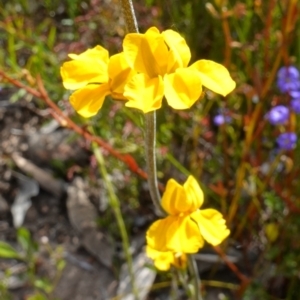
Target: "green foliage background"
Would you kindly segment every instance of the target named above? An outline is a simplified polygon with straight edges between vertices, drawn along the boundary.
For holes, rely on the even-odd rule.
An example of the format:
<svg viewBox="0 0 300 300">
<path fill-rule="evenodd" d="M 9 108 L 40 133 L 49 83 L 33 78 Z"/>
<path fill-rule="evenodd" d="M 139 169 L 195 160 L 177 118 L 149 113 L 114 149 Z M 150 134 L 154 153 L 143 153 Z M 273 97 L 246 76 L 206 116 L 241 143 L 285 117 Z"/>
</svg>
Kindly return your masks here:
<svg viewBox="0 0 300 300">
<path fill-rule="evenodd" d="M 271 107 L 280 103 L 288 106 L 290 100 L 287 95 L 281 95 L 276 86 L 276 72 L 280 66 L 292 64 L 300 68 L 300 35 L 299 4 L 294 0 L 241 1 L 158 0 L 134 1 L 134 2 L 141 33 L 151 26 L 157 26 L 162 29 L 172 28 L 184 35 L 191 49 L 193 61 L 203 58 L 223 63 L 230 71 L 237 84 L 237 89 L 225 99 L 206 91 L 204 97 L 190 110 L 177 112 L 165 107 L 158 112 L 158 166 L 160 179 L 163 183 L 172 176 L 181 181 L 191 172 L 201 183 L 206 195 L 206 203 L 221 210 L 228 220 L 232 233 L 226 247 L 242 247 L 244 255 L 243 262 L 239 267 L 251 280 L 245 291 L 239 290 L 242 299 L 296 299 L 300 290 L 299 285 L 300 244 L 297 236 L 300 231 L 300 187 L 299 183 L 300 161 L 300 144 L 291 152 L 276 151 L 276 136 L 287 129 L 299 133 L 300 124 L 298 115 L 293 114 L 286 127 L 274 127 L 265 121 L 264 116 Z M 142 116 L 127 109 L 109 99 L 96 117 L 87 121 L 74 114 L 68 102 L 69 93 L 63 89 L 59 72 L 60 66 L 67 58 L 67 53 L 79 53 L 100 43 L 112 53 L 122 51 L 122 42 L 125 32 L 118 0 L 104 1 L 98 0 L 84 1 L 76 0 L 58 1 L 0 0 L 0 68 L 8 74 L 30 86 L 35 87 L 37 74 L 41 77 L 52 100 L 58 103 L 61 109 L 73 114 L 72 118 L 79 124 L 93 127 L 94 132 L 121 152 L 133 155 L 140 165 L 144 167 Z M 129 216 L 127 221 L 129 231 L 131 227 L 131 216 L 140 206 L 142 180 L 129 173 L 125 166 L 115 159 L 107 159 L 108 170 L 126 173 L 128 177 L 127 185 L 118 187 L 118 194 L 127 196 L 122 205 Z M 229 112 L 233 122 L 220 127 L 214 126 L 212 119 L 221 109 Z M 25 95 L 23 90 L 16 90 L 12 98 L 15 102 Z M 45 104 L 36 99 L 31 99 L 39 108 L 46 108 Z M 280 279 L 282 289 L 279 293 L 274 283 Z M 126 126 L 134 126 L 134 130 L 128 135 L 125 131 Z M 249 258 L 254 252 L 258 255 L 250 263 Z M 110 231 L 114 237 L 119 235 L 113 227 Z M 98 224 L 110 222 L 104 217 Z M 291 5 L 295 10 L 289 12 Z M 10 85 L 3 82 L 3 87 Z M 81 176 L 88 176 L 86 171 Z"/>
</svg>

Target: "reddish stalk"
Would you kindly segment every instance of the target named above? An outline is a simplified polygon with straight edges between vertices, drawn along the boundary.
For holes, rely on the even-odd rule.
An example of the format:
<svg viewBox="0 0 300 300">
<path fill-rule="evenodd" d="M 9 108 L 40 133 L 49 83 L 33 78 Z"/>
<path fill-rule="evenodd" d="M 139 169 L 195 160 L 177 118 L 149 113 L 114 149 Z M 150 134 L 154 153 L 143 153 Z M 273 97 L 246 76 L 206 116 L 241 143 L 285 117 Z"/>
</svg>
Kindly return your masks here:
<svg viewBox="0 0 300 300">
<path fill-rule="evenodd" d="M 234 264 L 227 258 L 225 254 L 219 246 L 214 246 L 214 249 L 216 252 L 223 260 L 226 264 L 239 279 L 242 283 L 242 285 L 246 283 L 250 282 L 250 279 L 241 273 L 235 264 Z"/>
<path fill-rule="evenodd" d="M 291 211 L 289 212 L 300 214 L 300 207 L 297 207 L 293 201 L 289 198 L 289 196 L 283 194 L 282 190 L 278 184 L 279 183 L 275 184 L 270 182 L 269 184 L 270 186 L 278 195 L 285 203 L 289 209 Z"/>
<path fill-rule="evenodd" d="M 259 123 L 258 121 L 261 116 L 263 105 L 263 101 L 266 97 L 274 80 L 281 61 L 287 48 L 287 44 L 289 31 L 293 23 L 292 19 L 295 5 L 295 1 L 294 0 L 290 2 L 287 14 L 287 20 L 283 29 L 283 42 L 281 46 L 278 51 L 275 59 L 270 73 L 266 81 L 263 86 L 261 93 L 259 93 L 259 97 L 260 101 L 256 106 L 250 118 L 250 122 L 247 127 L 245 141 L 243 150 L 242 161 L 237 172 L 237 181 L 236 188 L 234 192 L 234 196 L 229 210 L 227 219 L 229 227 L 237 212 L 239 201 L 242 189 L 242 185 L 245 175 L 245 165 L 248 160 L 248 155 L 252 144 L 254 140 L 254 136 L 257 137 L 256 130 L 261 130 L 256 128 Z"/>
<path fill-rule="evenodd" d="M 111 146 L 104 141 L 99 137 L 92 134 L 87 130 L 82 128 L 75 123 L 67 116 L 63 113 L 60 109 L 50 98 L 47 93 L 45 89 L 42 80 L 38 75 L 37 80 L 38 90 L 32 88 L 25 85 L 21 82 L 6 75 L 4 71 L 0 70 L 0 75 L 4 78 L 9 82 L 15 86 L 23 89 L 30 94 L 44 101 L 53 111 L 52 115 L 61 122 L 60 123 L 71 129 L 80 135 L 87 140 L 91 142 L 95 142 L 104 149 L 108 151 L 110 154 L 126 164 L 130 170 L 145 179 L 147 179 L 147 173 L 140 168 L 135 160 L 131 155 L 127 154 L 122 154 L 116 150 Z"/>
<path fill-rule="evenodd" d="M 274 11 L 274 9 L 276 5 L 276 1 L 274 0 L 273 0 L 269 2 L 268 14 L 267 15 L 265 24 L 266 24 L 264 31 L 264 74 L 268 74 L 267 73 L 270 68 L 270 57 L 269 53 L 270 41 L 270 36 L 272 24 L 273 20 L 272 15 Z"/>
<path fill-rule="evenodd" d="M 69 117 L 64 114 L 61 110 L 50 98 L 47 93 L 45 89 L 42 81 L 40 77 L 37 77 L 38 90 L 27 86 L 21 82 L 6 75 L 4 71 L 0 70 L 0 75 L 13 85 L 19 88 L 26 90 L 26 92 L 44 101 L 52 110 L 50 112 L 54 118 L 58 120 L 64 126 L 69 128 L 77 133 L 87 140 L 91 142 L 96 142 L 100 146 L 106 150 L 112 155 L 118 159 L 122 161 L 128 166 L 130 170 L 140 176 L 144 179 L 147 179 L 147 173 L 142 170 L 131 155 L 124 155 L 120 153 L 100 138 L 92 134 L 87 130 L 82 128 L 73 122 Z M 228 266 L 237 276 L 242 282 L 242 286 L 243 285 L 250 280 L 242 274 L 236 266 L 227 259 L 223 251 L 220 247 L 215 247 L 216 251 Z M 159 184 L 159 188 L 162 192 L 164 190 L 164 186 L 161 184 Z"/>
<path fill-rule="evenodd" d="M 229 26 L 228 19 L 229 15 L 227 11 L 222 11 L 222 18 L 221 16 L 223 32 L 225 37 L 225 46 L 224 55 L 225 57 L 224 64 L 227 68 L 230 66 L 232 49 L 231 48 L 231 44 L 232 40 L 230 32 L 230 28 Z"/>
</svg>

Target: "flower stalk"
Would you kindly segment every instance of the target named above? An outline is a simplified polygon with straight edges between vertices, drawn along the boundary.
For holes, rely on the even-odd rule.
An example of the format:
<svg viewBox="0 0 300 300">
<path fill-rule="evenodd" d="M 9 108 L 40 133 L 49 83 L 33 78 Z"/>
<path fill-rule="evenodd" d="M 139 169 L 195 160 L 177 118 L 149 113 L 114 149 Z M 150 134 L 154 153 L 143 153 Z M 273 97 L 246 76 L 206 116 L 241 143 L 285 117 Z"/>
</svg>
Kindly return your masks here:
<svg viewBox="0 0 300 300">
<path fill-rule="evenodd" d="M 111 207 L 115 216 L 120 232 L 122 240 L 122 246 L 125 256 L 128 268 L 128 269 L 132 291 L 135 299 L 139 300 L 138 293 L 135 282 L 135 277 L 134 275 L 132 257 L 130 251 L 130 247 L 128 235 L 126 229 L 125 223 L 123 218 L 120 206 L 120 202 L 114 191 L 113 186 L 109 178 L 105 165 L 103 156 L 98 146 L 94 142 L 92 146 L 93 147 L 93 151 L 98 164 L 103 179 L 105 183 L 107 189 L 110 207 Z"/>
<path fill-rule="evenodd" d="M 149 189 L 150 193 L 155 209 L 156 214 L 159 216 L 165 216 L 166 214 L 163 210 L 161 206 L 160 201 L 161 197 L 158 188 L 157 176 L 156 159 L 155 151 L 156 135 L 156 112 L 155 111 L 145 114 L 145 142 L 146 162 L 147 168 Z M 132 0 L 121 0 L 121 3 L 127 29 L 128 33 L 138 33 L 138 26 L 134 10 Z"/>
<path fill-rule="evenodd" d="M 161 197 L 158 188 L 157 176 L 156 159 L 155 151 L 156 135 L 156 111 L 145 114 L 145 143 L 146 161 L 148 177 L 148 182 L 150 194 L 154 205 L 156 214 L 159 216 L 165 216 L 166 214 L 162 208 L 160 203 Z M 121 0 L 122 9 L 126 24 L 128 32 L 131 33 L 138 33 L 138 26 L 134 10 L 132 0 Z"/>
<path fill-rule="evenodd" d="M 121 0 L 121 4 L 126 25 L 128 33 L 138 33 L 138 26 L 134 10 L 133 4 L 131 0 Z"/>
<path fill-rule="evenodd" d="M 193 283 L 194 290 L 193 293 L 194 299 L 201 300 L 202 300 L 202 298 L 200 290 L 201 282 L 200 283 L 200 278 L 198 275 L 198 269 L 197 264 L 193 255 L 188 255 L 188 263 L 189 271 L 191 275 L 191 280 Z"/>
<path fill-rule="evenodd" d="M 161 199 L 160 194 L 158 188 L 157 178 L 156 159 L 155 151 L 156 137 L 156 114 L 155 110 L 145 114 L 145 141 L 146 161 L 148 177 L 148 181 L 151 198 L 155 207 L 157 215 L 161 216 L 165 216 L 166 214 L 161 205 Z M 128 32 L 138 33 L 138 27 L 132 1 L 130 0 L 121 0 L 122 7 Z M 191 277 L 194 279 L 195 287 L 195 294 L 193 298 L 196 300 L 202 300 L 199 291 L 199 284 L 198 277 L 199 277 L 196 266 L 196 262 L 191 255 L 189 259 L 191 262 L 192 268 L 190 268 Z"/>
<path fill-rule="evenodd" d="M 156 214 L 161 217 L 166 216 L 166 212 L 163 209 L 161 205 L 161 198 L 158 187 L 157 177 L 156 156 L 155 152 L 156 136 L 156 111 L 145 114 L 145 149 L 148 179 L 149 190 L 155 209 Z"/>
</svg>

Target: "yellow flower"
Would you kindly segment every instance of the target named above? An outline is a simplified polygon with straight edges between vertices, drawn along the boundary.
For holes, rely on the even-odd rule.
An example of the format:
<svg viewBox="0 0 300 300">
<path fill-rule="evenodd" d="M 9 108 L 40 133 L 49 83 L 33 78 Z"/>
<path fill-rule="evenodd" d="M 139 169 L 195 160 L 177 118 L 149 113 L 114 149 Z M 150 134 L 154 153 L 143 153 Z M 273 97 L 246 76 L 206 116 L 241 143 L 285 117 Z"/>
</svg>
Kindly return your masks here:
<svg viewBox="0 0 300 300">
<path fill-rule="evenodd" d="M 129 101 L 124 105 L 139 109 L 146 113 L 160 108 L 162 101 L 164 95 L 169 105 L 175 109 L 186 109 L 191 107 L 200 96 L 202 92 L 202 85 L 221 95 L 225 96 L 235 88 L 235 83 L 231 78 L 228 71 L 224 66 L 209 60 L 200 60 L 187 67 L 191 57 L 190 50 L 185 41 L 178 33 L 172 30 L 167 30 L 160 33 L 157 28 L 152 27 L 144 34 L 139 34 L 135 33 L 127 34 L 123 42 L 123 48 L 125 57 L 128 63 L 137 73 L 126 85 L 124 95 Z"/>
<path fill-rule="evenodd" d="M 175 253 L 196 253 L 204 244 L 204 239 L 209 243 L 215 246 L 219 244 L 228 236 L 230 232 L 225 225 L 225 221 L 220 213 L 213 209 L 207 209 L 201 210 L 199 209 L 203 203 L 203 192 L 193 176 L 189 176 L 186 182 L 182 185 L 178 184 L 174 179 L 170 179 L 167 184 L 165 193 L 162 198 L 162 206 L 169 215 L 165 218 L 157 221 L 151 225 L 146 234 L 147 244 L 150 248 L 163 252 L 168 251 Z"/>
<path fill-rule="evenodd" d="M 128 65 L 126 61 L 123 52 L 110 57 L 107 50 L 100 46 L 97 46 L 92 49 L 89 49 L 79 55 L 73 54 L 69 54 L 69 56 L 72 60 L 63 64 L 61 68 L 61 75 L 63 80 L 63 84 L 66 89 L 77 90 L 70 96 L 70 101 L 75 110 L 81 115 L 86 118 L 95 115 L 102 106 L 106 96 L 109 95 L 116 99 L 125 100 L 123 95 L 125 83 L 133 76 L 134 72 Z"/>
<path fill-rule="evenodd" d="M 187 257 L 185 253 L 175 253 L 171 251 L 158 251 L 152 248 L 148 245 L 146 248 L 146 252 L 149 258 L 150 257 L 154 262 L 154 264 L 156 268 L 162 271 L 166 271 L 170 269 L 171 265 L 175 266 L 177 268 L 185 268 L 187 263 Z"/>
</svg>

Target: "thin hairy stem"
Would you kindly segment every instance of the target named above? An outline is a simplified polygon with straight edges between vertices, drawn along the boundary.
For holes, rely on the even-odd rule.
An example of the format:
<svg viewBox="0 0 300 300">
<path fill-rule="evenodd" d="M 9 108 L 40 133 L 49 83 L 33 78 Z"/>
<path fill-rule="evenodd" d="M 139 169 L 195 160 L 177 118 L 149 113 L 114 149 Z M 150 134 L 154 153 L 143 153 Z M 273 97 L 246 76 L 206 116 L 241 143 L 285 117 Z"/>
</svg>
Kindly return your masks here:
<svg viewBox="0 0 300 300">
<path fill-rule="evenodd" d="M 157 215 L 162 217 L 167 215 L 166 214 L 161 205 L 161 198 L 158 187 L 157 175 L 156 158 L 155 148 L 156 142 L 156 111 L 145 114 L 145 151 L 149 189 L 150 193 L 155 209 Z M 130 0 L 121 0 L 122 8 L 126 23 L 127 29 L 129 33 L 138 33 L 138 27 L 133 6 L 132 1 Z M 200 284 L 196 263 L 193 257 L 189 255 L 189 270 L 194 283 L 195 294 L 194 300 L 202 300 L 199 290 Z M 174 272 L 172 276 L 175 276 Z"/>
<path fill-rule="evenodd" d="M 145 143 L 146 161 L 148 177 L 148 182 L 150 194 L 154 205 L 156 214 L 159 216 L 165 216 L 166 214 L 163 210 L 160 203 L 161 199 L 158 187 L 157 177 L 156 158 L 155 152 L 156 132 L 156 112 L 151 112 L 146 114 L 145 115 Z M 133 5 L 131 0 L 121 0 L 122 7 L 125 20 L 128 32 L 133 33 L 138 33 L 138 27 Z"/>
<path fill-rule="evenodd" d="M 198 268 L 195 259 L 193 255 L 188 255 L 188 264 L 189 270 L 195 291 L 194 290 L 194 295 L 193 295 L 195 300 L 202 300 L 202 298 L 200 290 L 200 284 L 201 286 L 200 278 L 198 272 Z"/>
<path fill-rule="evenodd" d="M 159 216 L 165 216 L 166 214 L 161 206 L 161 197 L 158 188 L 157 176 L 156 159 L 155 149 L 156 139 L 156 112 L 151 112 L 146 114 L 145 115 L 145 149 L 148 179 L 149 189 L 151 197 L 155 207 L 156 214 Z"/>
<path fill-rule="evenodd" d="M 126 25 L 128 33 L 139 33 L 138 26 L 134 10 L 132 1 L 130 0 L 120 0 Z"/>
</svg>

